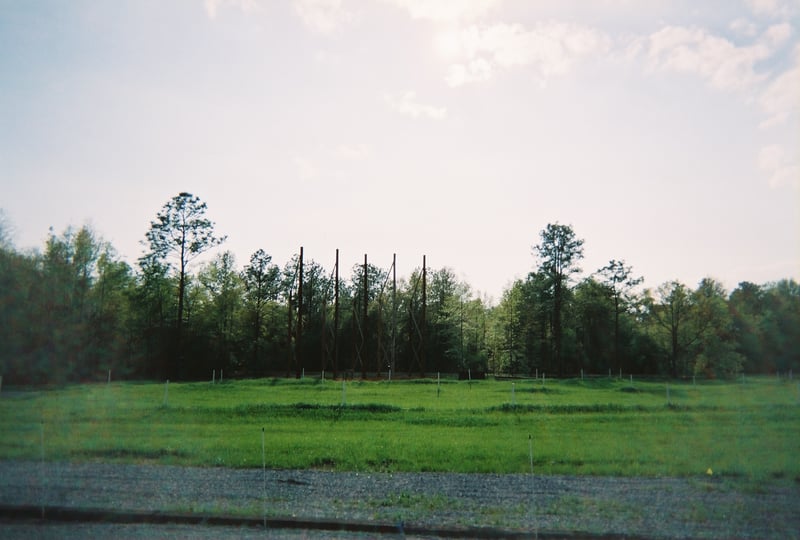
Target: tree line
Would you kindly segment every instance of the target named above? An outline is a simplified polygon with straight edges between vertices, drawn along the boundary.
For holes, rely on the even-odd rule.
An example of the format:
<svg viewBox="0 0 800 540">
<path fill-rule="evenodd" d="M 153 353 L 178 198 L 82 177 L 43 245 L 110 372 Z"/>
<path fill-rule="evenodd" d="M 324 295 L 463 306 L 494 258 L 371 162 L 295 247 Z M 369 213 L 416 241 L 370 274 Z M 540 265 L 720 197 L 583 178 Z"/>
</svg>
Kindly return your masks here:
<svg viewBox="0 0 800 540">
<path fill-rule="evenodd" d="M 394 264 L 388 270 L 369 263 L 367 259 L 348 270 L 338 268 L 326 269 L 301 251 L 280 267 L 264 249 L 258 249 L 241 268 L 208 217 L 206 204 L 191 193 L 180 193 L 165 203 L 145 233 L 146 251 L 133 267 L 120 258 L 113 247 L 88 226 L 50 232 L 43 250 L 21 252 L 11 244 L 8 225 L 0 223 L 0 373 L 11 384 L 36 384 L 98 379 L 109 370 L 124 378 L 187 380 L 208 378 L 214 369 L 232 376 L 298 376 L 304 371 L 329 373 L 331 377 L 362 377 L 468 371 L 515 375 L 623 372 L 672 376 L 735 377 L 738 373 L 782 373 L 800 367 L 800 286 L 791 279 L 760 285 L 744 281 L 729 294 L 717 280 L 705 278 L 694 288 L 674 280 L 652 289 L 641 288 L 643 280 L 622 260 L 614 260 L 580 280 L 583 242 L 569 225 L 548 224 L 533 247 L 534 270 L 508 287 L 497 305 L 476 294 L 448 268 L 432 269 L 424 264 L 407 277 L 397 277 Z M 204 263 L 193 264 L 196 258 L 211 250 Z"/>
</svg>

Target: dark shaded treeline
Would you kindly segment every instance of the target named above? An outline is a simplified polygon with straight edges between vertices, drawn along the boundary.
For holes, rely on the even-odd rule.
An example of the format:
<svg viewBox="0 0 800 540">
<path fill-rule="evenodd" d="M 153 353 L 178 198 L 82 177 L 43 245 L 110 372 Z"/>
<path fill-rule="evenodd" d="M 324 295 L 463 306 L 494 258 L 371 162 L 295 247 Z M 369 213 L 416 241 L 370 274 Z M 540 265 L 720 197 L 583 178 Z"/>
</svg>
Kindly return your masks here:
<svg viewBox="0 0 800 540">
<path fill-rule="evenodd" d="M 221 250 L 204 264 L 189 265 L 196 256 L 223 243 L 226 238 L 216 236 L 204 203 L 191 194 L 181 193 L 164 205 L 144 237 L 150 249 L 134 267 L 120 260 L 112 247 L 87 226 L 50 234 L 42 252 L 19 252 L 0 229 L 0 375 L 10 384 L 49 383 L 103 379 L 111 369 L 115 378 L 208 379 L 213 369 L 231 376 L 298 375 L 302 370 L 349 376 L 370 374 L 481 371 L 496 373 L 570 375 L 585 372 L 727 377 L 742 373 L 771 373 L 800 368 L 800 286 L 792 279 L 764 285 L 742 282 L 731 294 L 709 277 L 693 289 L 675 280 L 651 290 L 639 287 L 642 281 L 625 262 L 614 260 L 588 277 L 577 281 L 583 243 L 568 225 L 549 224 L 534 247 L 535 270 L 509 287 L 496 307 L 476 295 L 448 269 L 417 268 L 409 277 L 394 278 L 394 266 L 384 270 L 366 261 L 349 269 L 326 269 L 300 252 L 280 268 L 264 250 L 257 250 L 241 268 L 231 252 Z"/>
</svg>

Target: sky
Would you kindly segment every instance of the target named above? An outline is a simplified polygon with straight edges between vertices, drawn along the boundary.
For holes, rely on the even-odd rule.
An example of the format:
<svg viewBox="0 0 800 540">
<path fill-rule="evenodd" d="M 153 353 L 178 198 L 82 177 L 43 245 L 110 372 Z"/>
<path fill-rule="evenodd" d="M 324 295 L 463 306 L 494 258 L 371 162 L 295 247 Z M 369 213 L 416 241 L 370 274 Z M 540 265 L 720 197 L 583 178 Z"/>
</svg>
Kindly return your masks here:
<svg viewBox="0 0 800 540">
<path fill-rule="evenodd" d="M 649 288 L 674 279 L 694 287 L 705 276 L 720 280 L 730 291 L 741 281 L 764 283 L 785 278 L 800 280 L 800 0 L 114 0 L 0 0 L 0 205 L 17 249 L 42 249 L 49 232 L 88 224 L 134 266 L 151 220 L 170 198 L 187 190 L 208 204 L 207 214 L 242 267 L 257 249 L 265 249 L 281 267 L 303 246 L 304 255 L 332 271 L 337 247 L 344 276 L 367 255 L 370 263 L 388 270 L 396 253 L 398 275 L 407 276 L 425 260 L 431 269 L 449 268 L 475 292 L 498 300 L 505 288 L 537 267 L 533 248 L 547 223 L 569 224 L 584 243 L 583 277 L 614 260 L 624 260 Z"/>
</svg>

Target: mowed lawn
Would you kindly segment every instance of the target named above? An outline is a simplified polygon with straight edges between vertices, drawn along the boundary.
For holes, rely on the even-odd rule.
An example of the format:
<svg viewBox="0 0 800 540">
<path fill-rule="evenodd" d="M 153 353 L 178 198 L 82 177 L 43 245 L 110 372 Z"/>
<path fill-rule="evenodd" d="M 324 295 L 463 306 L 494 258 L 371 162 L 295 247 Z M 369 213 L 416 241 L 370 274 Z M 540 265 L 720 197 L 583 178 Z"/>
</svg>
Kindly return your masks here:
<svg viewBox="0 0 800 540">
<path fill-rule="evenodd" d="M 530 473 L 543 474 L 645 476 L 705 476 L 710 471 L 714 477 L 800 482 L 800 387 L 797 382 L 764 377 L 733 382 L 707 381 L 673 383 L 602 379 L 478 381 L 431 380 L 379 382 L 338 381 L 268 379 L 195 383 L 126 383 L 74 385 L 52 390 L 1 389 L 0 397 L 0 459 L 130 462 L 239 467 L 303 468 L 361 471 L 420 471 Z"/>
</svg>

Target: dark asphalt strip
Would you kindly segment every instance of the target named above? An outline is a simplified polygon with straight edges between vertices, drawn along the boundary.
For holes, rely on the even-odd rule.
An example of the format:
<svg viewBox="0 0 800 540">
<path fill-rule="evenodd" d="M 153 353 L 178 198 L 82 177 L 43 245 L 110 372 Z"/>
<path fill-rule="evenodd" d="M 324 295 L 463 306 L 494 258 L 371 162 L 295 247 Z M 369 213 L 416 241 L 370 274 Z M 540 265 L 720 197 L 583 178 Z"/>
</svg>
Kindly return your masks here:
<svg viewBox="0 0 800 540">
<path fill-rule="evenodd" d="M 475 538 L 496 539 L 537 538 L 545 540 L 567 539 L 574 540 L 648 540 L 642 536 L 575 533 L 571 532 L 523 531 L 485 527 L 422 527 L 409 524 L 391 524 L 361 521 L 284 517 L 274 517 L 260 518 L 256 517 L 192 513 L 166 513 L 155 511 L 125 511 L 54 506 L 16 505 L 1 504 L 0 509 L 0 521 L 44 523 L 49 522 L 137 524 L 162 525 L 166 524 L 245 527 L 273 529 L 317 530 L 388 535 L 406 535 L 445 538 Z"/>
</svg>

